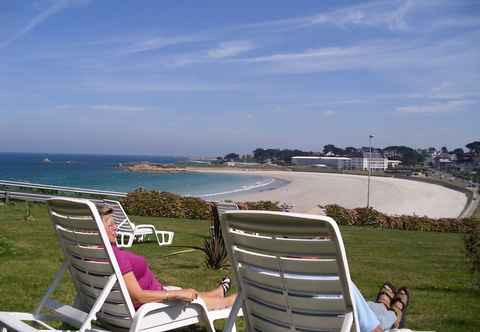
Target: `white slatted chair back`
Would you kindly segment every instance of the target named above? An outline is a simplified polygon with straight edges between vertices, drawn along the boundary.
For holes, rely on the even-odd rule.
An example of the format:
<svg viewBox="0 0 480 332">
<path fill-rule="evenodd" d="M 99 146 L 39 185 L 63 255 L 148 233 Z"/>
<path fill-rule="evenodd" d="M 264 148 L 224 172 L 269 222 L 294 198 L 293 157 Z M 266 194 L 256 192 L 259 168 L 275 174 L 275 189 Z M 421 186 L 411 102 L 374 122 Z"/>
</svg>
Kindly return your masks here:
<svg viewBox="0 0 480 332">
<path fill-rule="evenodd" d="M 103 205 L 107 206 L 113 209 L 113 217 L 114 221 L 117 226 L 117 231 L 131 233 L 135 232 L 134 231 L 134 226 L 130 220 L 129 220 L 128 216 L 119 201 L 111 200 L 103 200 Z"/>
<path fill-rule="evenodd" d="M 222 232 L 237 280 L 248 331 L 277 332 L 285 332 L 300 331 L 304 332 L 323 331 L 359 331 L 354 304 L 350 290 L 351 281 L 343 241 L 338 227 L 333 219 L 323 216 L 277 212 L 244 210 L 227 212 L 221 216 Z M 344 327 L 351 323 L 349 329 Z"/>
<path fill-rule="evenodd" d="M 102 295 L 106 295 L 106 299 L 100 310 L 96 315 L 97 320 L 114 327 L 128 328 L 135 313 L 134 307 L 130 297 L 99 214 L 95 205 L 90 201 L 83 199 L 50 199 L 48 203 L 49 213 L 59 240 L 65 260 L 69 262 L 69 268 L 77 293 L 77 303 L 83 311 L 89 312 L 97 299 Z M 114 281 L 112 289 L 107 294 L 102 294 L 102 290 Z"/>
<path fill-rule="evenodd" d="M 239 206 L 236 203 L 232 202 L 218 201 L 220 202 L 214 202 L 217 207 L 217 208 L 219 215 L 220 215 L 226 212 L 226 211 L 235 210 L 239 210 Z"/>
</svg>

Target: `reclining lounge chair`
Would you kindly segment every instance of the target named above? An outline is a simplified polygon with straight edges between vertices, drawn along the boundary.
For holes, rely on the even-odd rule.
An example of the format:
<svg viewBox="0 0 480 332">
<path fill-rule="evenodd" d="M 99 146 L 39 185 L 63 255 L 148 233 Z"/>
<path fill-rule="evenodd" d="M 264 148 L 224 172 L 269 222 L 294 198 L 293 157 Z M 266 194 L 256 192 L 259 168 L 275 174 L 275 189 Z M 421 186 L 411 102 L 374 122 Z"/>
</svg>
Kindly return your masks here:
<svg viewBox="0 0 480 332">
<path fill-rule="evenodd" d="M 118 236 L 117 243 L 118 247 L 131 247 L 135 239 L 141 242 L 147 237 L 153 236 L 160 246 L 172 244 L 174 232 L 168 231 L 162 231 L 156 230 L 155 226 L 150 224 L 145 224 L 137 225 L 131 222 L 120 202 L 112 200 L 103 200 L 103 204 L 113 209 L 113 215 L 114 221 L 117 225 L 117 232 Z"/>
<path fill-rule="evenodd" d="M 96 206 L 91 201 L 83 199 L 59 199 L 48 200 L 49 213 L 64 256 L 64 260 L 52 283 L 34 313 L 0 312 L 0 331 L 10 330 L 28 332 L 55 330 L 46 322 L 53 321 L 61 321 L 81 331 L 104 331 L 105 329 L 123 331 L 141 331 L 145 330 L 166 331 L 198 323 L 204 323 L 210 332 L 214 332 L 213 321 L 227 318 L 231 309 L 208 311 L 204 302 L 200 299 L 188 304 L 184 302 L 147 303 L 135 310 Z M 50 298 L 66 271 L 69 271 L 77 294 L 73 305 L 62 304 Z"/>
<path fill-rule="evenodd" d="M 221 215 L 221 223 L 223 236 L 239 288 L 239 295 L 232 309 L 231 318 L 223 331 L 231 331 L 236 316 L 235 312 L 242 307 L 247 331 L 278 332 L 359 331 L 356 311 L 350 288 L 351 282 L 347 260 L 341 235 L 335 221 L 328 217 L 280 212 L 252 211 L 228 211 Z"/>
</svg>

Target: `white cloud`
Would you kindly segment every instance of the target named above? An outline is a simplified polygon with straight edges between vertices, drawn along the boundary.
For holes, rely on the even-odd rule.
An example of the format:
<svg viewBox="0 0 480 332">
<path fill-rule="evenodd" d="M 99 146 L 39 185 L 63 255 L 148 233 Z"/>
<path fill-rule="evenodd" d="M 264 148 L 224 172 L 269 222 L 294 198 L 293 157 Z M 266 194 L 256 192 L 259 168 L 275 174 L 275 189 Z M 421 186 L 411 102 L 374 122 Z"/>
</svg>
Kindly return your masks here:
<svg viewBox="0 0 480 332">
<path fill-rule="evenodd" d="M 229 57 L 233 57 L 251 50 L 254 48 L 254 44 L 249 41 L 230 41 L 228 42 L 224 42 L 219 44 L 219 46 L 208 51 L 207 52 L 209 58 L 216 59 L 220 59 Z"/>
<path fill-rule="evenodd" d="M 306 73 L 361 69 L 365 70 L 380 71 L 388 69 L 393 69 L 397 70 L 403 68 L 409 71 L 420 69 L 439 69 L 451 71 L 451 68 L 468 68 L 478 66 L 480 57 L 480 50 L 471 43 L 479 37 L 475 35 L 463 35 L 452 39 L 433 42 L 427 42 L 419 40 L 407 41 L 403 39 L 392 39 L 378 40 L 355 45 L 336 47 L 329 47 L 305 50 L 293 53 L 279 53 L 263 56 L 229 60 L 235 62 L 268 64 L 269 67 L 262 66 L 264 71 L 279 73 Z M 457 70 L 454 74 L 459 74 L 461 70 Z"/>
<path fill-rule="evenodd" d="M 359 53 L 363 49 L 354 47 L 345 48 L 333 47 L 328 48 L 314 49 L 306 50 L 301 52 L 293 53 L 280 53 L 267 56 L 263 56 L 259 57 L 242 59 L 241 61 L 253 63 L 260 62 L 278 62 L 302 60 L 306 59 L 325 58 L 335 58 L 341 56 L 351 56 Z"/>
<path fill-rule="evenodd" d="M 92 110 L 99 111 L 111 111 L 130 112 L 144 111 L 148 109 L 147 108 L 142 106 L 120 105 L 103 104 L 101 104 L 103 105 L 94 105 L 90 107 Z"/>
<path fill-rule="evenodd" d="M 392 30 L 403 30 L 408 28 L 406 21 L 406 17 L 413 8 L 413 2 L 409 1 L 385 1 L 383 2 L 375 2 L 347 7 L 333 11 L 316 15 L 310 19 L 306 19 L 305 25 L 332 24 L 339 26 L 355 25 L 376 26 L 386 26 Z"/>
<path fill-rule="evenodd" d="M 166 92 L 205 92 L 228 91 L 240 89 L 240 85 L 228 84 L 216 84 L 205 82 L 194 82 L 190 81 L 180 82 L 176 82 L 172 81 L 168 82 L 123 82 L 115 81 L 109 82 L 106 81 L 102 82 L 89 82 L 85 83 L 86 86 L 94 88 L 101 91 L 135 93 Z"/>
<path fill-rule="evenodd" d="M 18 31 L 11 37 L 3 42 L 0 42 L 0 48 L 6 47 L 22 37 L 27 34 L 52 16 L 69 7 L 74 6 L 84 5 L 88 4 L 91 0 L 57 0 L 50 6 L 45 10 L 41 12 L 30 20 L 25 26 Z"/>
<path fill-rule="evenodd" d="M 464 100 L 455 100 L 442 103 L 436 103 L 416 105 L 406 106 L 396 108 L 398 112 L 407 113 L 438 113 L 457 112 L 465 110 L 465 106 L 472 103 L 472 101 Z"/>
<path fill-rule="evenodd" d="M 410 28 L 407 22 L 407 17 L 415 14 L 418 10 L 441 6 L 445 5 L 444 1 L 423 1 L 425 2 L 406 0 L 389 0 L 387 1 L 377 1 L 356 5 L 347 6 L 342 8 L 323 12 L 314 15 L 276 20 L 269 21 L 245 25 L 238 28 L 258 29 L 292 30 L 311 27 L 318 25 L 333 25 L 342 28 L 350 26 L 374 26 L 376 27 L 383 26 L 390 30 L 406 30 Z"/>
<path fill-rule="evenodd" d="M 326 117 L 330 117 L 336 114 L 335 113 L 333 110 L 326 110 L 321 113 Z"/>
<path fill-rule="evenodd" d="M 129 112 L 136 112 L 149 110 L 149 108 L 144 106 L 122 105 L 109 104 L 87 105 L 79 105 L 65 104 L 63 105 L 59 105 L 54 108 L 61 110 L 80 111 L 84 110 L 99 111 L 108 111 Z"/>
<path fill-rule="evenodd" d="M 187 35 L 183 36 L 162 36 L 143 40 L 139 42 L 135 42 L 126 48 L 123 53 L 127 54 L 131 54 L 144 52 L 156 50 L 164 48 L 169 46 L 192 43 L 208 39 L 206 36 L 196 35 Z"/>
</svg>

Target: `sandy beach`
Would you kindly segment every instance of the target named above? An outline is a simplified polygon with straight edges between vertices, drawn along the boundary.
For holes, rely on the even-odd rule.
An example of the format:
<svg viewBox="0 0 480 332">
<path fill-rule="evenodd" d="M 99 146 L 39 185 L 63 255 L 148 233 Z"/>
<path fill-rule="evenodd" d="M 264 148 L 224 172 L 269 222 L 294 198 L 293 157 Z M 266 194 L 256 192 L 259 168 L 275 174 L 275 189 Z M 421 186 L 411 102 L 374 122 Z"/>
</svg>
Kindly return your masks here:
<svg viewBox="0 0 480 332">
<path fill-rule="evenodd" d="M 239 174 L 259 175 L 289 181 L 286 185 L 272 189 L 242 192 L 223 195 L 208 199 L 228 199 L 238 201 L 248 201 L 269 200 L 283 202 L 293 206 L 293 211 L 307 213 L 321 213 L 321 209 L 317 206 L 335 203 L 348 208 L 365 207 L 367 199 L 367 176 L 324 173 L 278 171 L 234 170 L 190 169 L 191 171 L 214 172 L 222 172 Z M 426 216 L 434 218 L 446 217 L 451 218 L 459 217 L 467 202 L 466 194 L 438 185 L 408 180 L 382 177 L 371 177 L 371 186 L 370 204 L 376 209 L 385 213 L 396 215 L 402 214 Z"/>
</svg>

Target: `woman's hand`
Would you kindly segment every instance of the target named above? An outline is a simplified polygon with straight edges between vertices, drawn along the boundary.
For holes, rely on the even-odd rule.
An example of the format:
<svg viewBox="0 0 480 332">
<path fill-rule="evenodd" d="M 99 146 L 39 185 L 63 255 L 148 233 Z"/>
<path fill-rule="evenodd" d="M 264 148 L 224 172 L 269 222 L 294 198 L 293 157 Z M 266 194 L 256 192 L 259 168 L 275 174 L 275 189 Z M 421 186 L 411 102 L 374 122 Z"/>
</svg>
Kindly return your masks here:
<svg viewBox="0 0 480 332">
<path fill-rule="evenodd" d="M 190 289 L 184 289 L 176 291 L 175 292 L 175 297 L 179 300 L 185 301 L 187 302 L 191 302 L 196 299 L 197 299 L 198 295 L 198 291 L 197 291 L 194 289 L 188 288 Z"/>
</svg>

